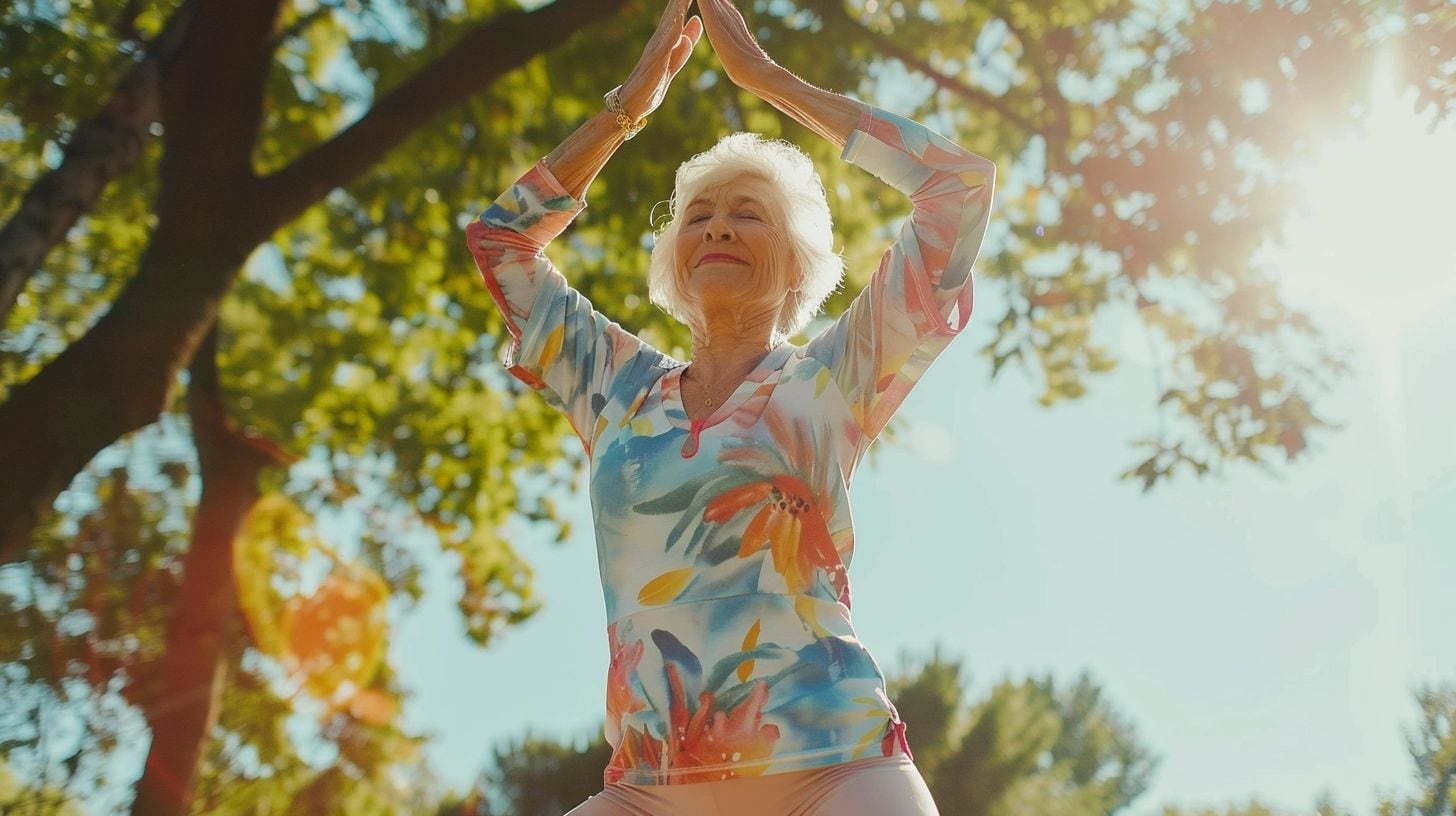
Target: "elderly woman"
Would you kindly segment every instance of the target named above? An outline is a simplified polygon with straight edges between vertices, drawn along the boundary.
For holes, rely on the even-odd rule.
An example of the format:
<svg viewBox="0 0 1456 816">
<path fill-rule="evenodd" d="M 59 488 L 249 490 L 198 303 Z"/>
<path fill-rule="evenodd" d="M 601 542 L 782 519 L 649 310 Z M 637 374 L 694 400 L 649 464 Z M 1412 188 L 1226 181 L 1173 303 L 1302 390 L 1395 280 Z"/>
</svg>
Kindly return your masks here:
<svg viewBox="0 0 1456 816">
<path fill-rule="evenodd" d="M 467 228 L 469 245 L 512 337 L 503 365 L 568 416 L 587 453 L 609 645 L 605 732 L 614 752 L 604 774 L 604 790 L 571 812 L 575 816 L 614 814 L 935 814 L 878 665 L 851 626 L 848 568 L 855 541 L 847 489 L 864 453 L 929 364 L 967 324 L 972 302 L 971 269 L 987 225 L 994 165 L 913 121 L 809 85 L 768 59 L 729 0 L 700 0 L 700 16 L 683 22 L 689 0 L 670 0 L 661 23 L 627 82 L 607 95 L 607 106 L 528 172 Z M 914 209 L 866 288 L 835 323 L 803 346 L 791 344 L 844 274 L 823 187 L 809 158 L 792 145 L 746 133 L 731 134 L 678 168 L 669 221 L 657 237 L 647 273 L 650 300 L 692 329 L 692 362 L 678 362 L 607 319 L 558 272 L 542 250 L 584 207 L 585 190 L 615 150 L 644 125 L 705 30 L 728 77 L 842 148 L 842 156 L 910 197 Z"/>
</svg>

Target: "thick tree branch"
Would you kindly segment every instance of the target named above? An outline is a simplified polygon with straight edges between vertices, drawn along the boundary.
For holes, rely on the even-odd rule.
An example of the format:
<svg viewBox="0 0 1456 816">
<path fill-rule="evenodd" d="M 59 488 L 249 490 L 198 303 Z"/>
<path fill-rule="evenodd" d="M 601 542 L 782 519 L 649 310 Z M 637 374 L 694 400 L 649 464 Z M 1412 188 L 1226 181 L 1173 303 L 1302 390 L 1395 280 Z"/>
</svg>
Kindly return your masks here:
<svg viewBox="0 0 1456 816">
<path fill-rule="evenodd" d="M 251 160 L 262 118 L 262 106 L 272 55 L 272 41 L 282 0 L 201 0 L 174 67 L 162 78 L 162 119 L 167 147 L 161 169 L 162 177 L 185 183 L 207 175 L 236 189 L 245 189 L 253 177 Z M 186 189 L 187 183 L 172 184 L 174 190 Z"/>
<path fill-rule="evenodd" d="M 150 127 L 160 118 L 159 79 L 183 42 L 196 0 L 181 5 L 147 47 L 146 55 L 129 70 L 99 113 L 79 124 L 65 148 L 61 164 L 38 179 L 28 190 L 15 214 L 0 230 L 0 326 L 4 325 L 21 291 L 52 248 L 60 242 L 81 216 L 92 209 L 106 184 L 134 168 L 151 136 Z"/>
<path fill-rule="evenodd" d="M 377 101 L 360 120 L 263 181 L 262 204 L 280 215 L 280 224 L 290 221 L 333 189 L 353 180 L 416 130 L 486 86 L 491 80 L 550 50 L 581 29 L 616 14 L 628 0 L 561 0 L 530 12 L 506 12 L 468 31 L 451 49 Z"/>
<path fill-rule="evenodd" d="M 177 380 L 211 326 L 244 261 L 257 245 L 334 187 L 350 180 L 434 115 L 490 84 L 502 74 L 625 4 L 626 0 L 557 0 L 555 15 L 508 15 L 510 23 L 487 23 L 385 100 L 362 122 L 332 141 L 336 152 L 318 149 L 269 182 L 277 201 L 259 204 L 255 179 L 238 177 L 239 161 L 218 161 L 219 145 L 202 137 L 210 133 L 236 145 L 240 138 L 228 128 L 247 126 L 213 99 L 199 98 L 196 112 L 187 111 L 187 97 L 202 92 L 193 80 L 182 78 L 164 90 L 164 112 L 168 129 L 156 210 L 159 220 L 139 269 L 97 324 L 30 380 L 11 391 L 0 412 L 0 564 L 21 556 L 36 524 L 51 512 L 57 496 L 98 452 L 126 433 L 145 426 L 170 407 Z M 189 33 L 190 65 L 179 63 L 172 76 L 198 65 L 204 73 L 229 65 L 199 54 Z M 251 50 L 264 51 L 270 33 L 256 26 Z M 426 105 L 403 98 L 413 92 L 430 98 Z M 268 63 L 254 58 L 251 69 L 262 72 Z M 231 80 L 235 89 L 261 80 Z"/>
</svg>

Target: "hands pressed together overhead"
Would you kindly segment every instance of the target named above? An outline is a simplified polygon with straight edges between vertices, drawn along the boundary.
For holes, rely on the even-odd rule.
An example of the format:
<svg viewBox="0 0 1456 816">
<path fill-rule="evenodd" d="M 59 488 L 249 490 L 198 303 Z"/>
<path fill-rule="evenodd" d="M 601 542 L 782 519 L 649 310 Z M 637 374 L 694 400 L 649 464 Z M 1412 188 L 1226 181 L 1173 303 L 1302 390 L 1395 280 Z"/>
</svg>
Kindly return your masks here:
<svg viewBox="0 0 1456 816">
<path fill-rule="evenodd" d="M 634 136 L 663 102 L 669 86 L 687 62 L 700 37 L 706 32 L 727 78 L 836 145 L 842 148 L 862 115 L 864 105 L 839 94 L 817 88 L 775 63 L 762 49 L 732 0 L 698 0 L 699 15 L 686 17 L 692 0 L 666 0 L 667 6 L 643 53 L 623 84 L 606 95 L 606 113 L 616 116 L 613 123 L 608 116 L 595 117 L 563 142 L 543 161 L 571 195 L 581 196 L 622 141 L 605 138 L 617 127 L 626 140 Z"/>
<path fill-rule="evenodd" d="M 668 0 L 667 7 L 656 31 L 645 47 L 642 56 L 621 89 L 622 106 L 633 118 L 651 114 L 662 103 L 671 82 L 682 68 L 705 30 L 728 78 L 747 90 L 757 93 L 779 68 L 762 49 L 750 31 L 742 15 L 730 0 L 698 0 L 700 15 L 684 20 L 691 0 Z"/>
</svg>

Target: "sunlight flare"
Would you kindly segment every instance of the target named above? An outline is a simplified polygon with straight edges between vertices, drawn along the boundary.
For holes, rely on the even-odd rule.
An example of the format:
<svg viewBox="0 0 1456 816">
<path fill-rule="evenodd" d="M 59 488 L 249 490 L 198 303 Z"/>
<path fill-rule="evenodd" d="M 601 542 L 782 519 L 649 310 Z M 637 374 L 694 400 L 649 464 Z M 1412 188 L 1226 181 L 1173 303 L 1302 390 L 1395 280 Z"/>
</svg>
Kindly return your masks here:
<svg viewBox="0 0 1456 816">
<path fill-rule="evenodd" d="M 1356 339 L 1387 345 L 1412 327 L 1456 306 L 1456 237 L 1451 196 L 1456 177 L 1456 122 L 1448 121 L 1432 132 L 1433 109 L 1415 113 L 1411 94 L 1399 94 L 1388 60 L 1377 68 L 1374 101 L 1360 132 L 1336 137 L 1317 147 L 1312 163 L 1298 171 L 1301 202 L 1288 221 L 1284 244 L 1274 249 L 1269 259 L 1293 306 L 1310 306 L 1346 323 L 1339 332 L 1349 329 Z"/>
</svg>

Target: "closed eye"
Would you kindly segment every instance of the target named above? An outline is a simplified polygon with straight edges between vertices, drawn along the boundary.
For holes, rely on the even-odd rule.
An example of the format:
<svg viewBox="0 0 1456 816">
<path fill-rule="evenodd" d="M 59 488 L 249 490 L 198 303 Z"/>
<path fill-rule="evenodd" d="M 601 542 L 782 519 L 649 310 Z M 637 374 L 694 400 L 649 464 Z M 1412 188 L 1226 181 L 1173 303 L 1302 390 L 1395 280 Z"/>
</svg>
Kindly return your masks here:
<svg viewBox="0 0 1456 816">
<path fill-rule="evenodd" d="M 699 214 L 688 219 L 685 223 L 694 224 L 707 220 L 710 216 L 706 214 Z M 750 211 L 741 211 L 737 215 L 759 221 L 763 220 L 755 213 Z"/>
</svg>

